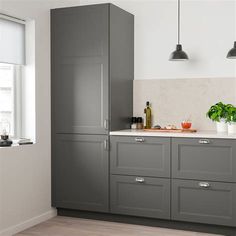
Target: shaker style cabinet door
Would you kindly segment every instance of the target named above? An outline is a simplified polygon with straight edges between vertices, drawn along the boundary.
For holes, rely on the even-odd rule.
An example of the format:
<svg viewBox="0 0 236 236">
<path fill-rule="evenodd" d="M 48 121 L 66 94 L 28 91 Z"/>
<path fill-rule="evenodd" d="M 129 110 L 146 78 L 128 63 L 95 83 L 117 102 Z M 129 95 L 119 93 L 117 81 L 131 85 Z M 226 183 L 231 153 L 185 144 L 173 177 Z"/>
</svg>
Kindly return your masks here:
<svg viewBox="0 0 236 236">
<path fill-rule="evenodd" d="M 236 182 L 236 140 L 222 139 L 215 139 L 193 138 L 172 138 L 172 177 L 175 178 L 188 179 L 207 180 L 229 182 Z"/>
<path fill-rule="evenodd" d="M 108 140 L 107 136 L 103 135 L 55 135 L 55 142 L 56 144 L 53 150 L 52 167 L 52 187 L 53 206 L 60 208 L 74 209 L 107 212 L 108 210 Z"/>
<path fill-rule="evenodd" d="M 108 121 L 109 117 L 108 112 L 109 89 L 108 84 L 108 30 L 108 21 L 109 17 L 108 12 L 108 4 L 100 4 L 102 5 L 85 6 L 69 8 L 64 8 L 52 10 L 51 15 L 52 58 L 52 110 L 53 128 L 55 133 L 69 133 L 92 134 L 108 134 Z"/>
<path fill-rule="evenodd" d="M 137 175 L 155 177 L 170 177 L 170 138 L 146 137 L 124 136 L 110 136 L 111 144 L 110 165 L 112 174 Z"/>
<path fill-rule="evenodd" d="M 180 220 L 193 222 L 213 224 L 232 226 L 236 226 L 236 184 L 204 181 L 178 180 L 172 180 L 172 219 L 176 220 Z"/>
<path fill-rule="evenodd" d="M 111 191 L 110 195 L 111 209 L 111 213 L 123 214 L 149 217 L 166 219 L 170 219 L 170 180 L 163 178 L 154 178 L 138 176 L 126 176 L 112 175 L 110 182 L 111 186 L 110 187 Z"/>
</svg>

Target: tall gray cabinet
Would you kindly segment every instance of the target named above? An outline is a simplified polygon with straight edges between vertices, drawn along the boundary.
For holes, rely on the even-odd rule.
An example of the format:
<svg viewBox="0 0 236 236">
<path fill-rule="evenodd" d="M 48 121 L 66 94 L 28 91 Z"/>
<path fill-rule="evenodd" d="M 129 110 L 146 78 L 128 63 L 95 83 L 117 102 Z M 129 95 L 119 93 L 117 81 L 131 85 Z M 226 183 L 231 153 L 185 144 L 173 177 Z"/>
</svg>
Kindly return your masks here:
<svg viewBox="0 0 236 236">
<path fill-rule="evenodd" d="M 132 115 L 133 93 L 132 87 L 134 66 L 134 19 L 133 15 L 111 4 L 101 4 L 57 9 L 51 10 L 51 50 L 52 64 L 51 68 L 52 120 L 52 203 L 53 207 L 107 212 L 109 207 L 109 183 L 109 131 L 128 128 L 129 120 Z"/>
</svg>

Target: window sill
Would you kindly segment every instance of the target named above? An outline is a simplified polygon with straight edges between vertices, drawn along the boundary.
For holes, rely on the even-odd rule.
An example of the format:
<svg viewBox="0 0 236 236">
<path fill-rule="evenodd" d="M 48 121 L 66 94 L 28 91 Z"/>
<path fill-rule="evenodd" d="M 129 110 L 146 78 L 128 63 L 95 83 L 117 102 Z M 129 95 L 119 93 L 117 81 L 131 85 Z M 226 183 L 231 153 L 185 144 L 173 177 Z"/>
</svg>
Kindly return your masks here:
<svg viewBox="0 0 236 236">
<path fill-rule="evenodd" d="M 0 146 L 0 148 L 9 148 L 13 147 L 26 146 L 30 146 L 36 143 L 32 142 L 30 142 L 22 144 L 17 143 L 19 142 L 19 139 L 12 139 L 10 140 L 14 143 L 12 145 L 8 146 Z"/>
</svg>

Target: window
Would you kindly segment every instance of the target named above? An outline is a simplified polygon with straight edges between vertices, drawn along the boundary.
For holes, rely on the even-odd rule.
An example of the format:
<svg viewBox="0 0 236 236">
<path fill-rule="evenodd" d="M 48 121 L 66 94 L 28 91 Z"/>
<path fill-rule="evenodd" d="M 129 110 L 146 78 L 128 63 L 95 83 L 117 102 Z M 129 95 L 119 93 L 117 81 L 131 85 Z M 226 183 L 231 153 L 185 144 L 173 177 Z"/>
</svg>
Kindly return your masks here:
<svg viewBox="0 0 236 236">
<path fill-rule="evenodd" d="M 4 126 L 10 127 L 8 128 L 10 129 L 6 131 L 9 132 L 11 136 L 16 137 L 20 135 L 20 125 L 21 121 L 20 116 L 20 95 L 20 85 L 21 83 L 19 74 L 20 67 L 18 66 L 13 65 L 9 64 L 4 64 L 0 63 L 0 123 Z"/>
<path fill-rule="evenodd" d="M 21 83 L 21 79 L 22 75 L 21 70 L 22 65 L 25 65 L 25 21 L 6 15 L 0 13 L 0 78 L 0 133 L 1 135 L 4 131 L 12 137 L 21 137 L 21 128 L 22 124 L 21 113 L 21 90 L 22 88 Z"/>
</svg>

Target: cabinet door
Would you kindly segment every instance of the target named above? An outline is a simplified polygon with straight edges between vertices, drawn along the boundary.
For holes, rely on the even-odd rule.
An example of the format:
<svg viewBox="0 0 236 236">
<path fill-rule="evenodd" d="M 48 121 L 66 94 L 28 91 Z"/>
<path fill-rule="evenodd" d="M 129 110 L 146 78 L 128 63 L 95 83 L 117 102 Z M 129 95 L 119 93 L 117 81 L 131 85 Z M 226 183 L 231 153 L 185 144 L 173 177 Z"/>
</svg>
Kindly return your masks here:
<svg viewBox="0 0 236 236">
<path fill-rule="evenodd" d="M 170 218 L 170 180 L 162 178 L 154 178 L 135 176 L 126 176 L 112 175 L 110 180 L 111 188 L 111 200 L 111 212 L 114 213 L 148 217 L 168 219 Z"/>
<path fill-rule="evenodd" d="M 53 197 L 53 206 L 59 208 L 76 209 L 83 210 L 100 211 L 104 212 L 108 211 L 108 163 L 107 136 L 93 135 L 56 135 L 54 140 L 52 160 L 52 169 L 53 189 L 52 193 Z"/>
<path fill-rule="evenodd" d="M 236 140 L 216 139 L 201 139 L 193 138 L 195 139 L 177 138 L 172 138 L 172 174 L 173 178 L 196 179 L 202 179 L 215 181 L 236 182 Z"/>
<path fill-rule="evenodd" d="M 180 220 L 194 222 L 214 224 L 233 226 L 236 226 L 236 184 L 232 183 L 207 182 L 203 181 L 178 180 L 172 180 L 172 219 L 176 220 Z"/>
<path fill-rule="evenodd" d="M 56 133 L 104 134 L 108 134 L 108 95 L 109 91 L 108 86 L 108 4 L 96 5 L 68 8 L 56 9 L 51 11 L 52 59 L 52 117 L 54 121 L 53 125 Z"/>
<path fill-rule="evenodd" d="M 111 169 L 111 174 L 137 175 L 159 177 L 170 177 L 170 138 L 144 137 L 138 137 L 116 136 L 111 136 L 111 163 L 110 161 Z"/>
</svg>

